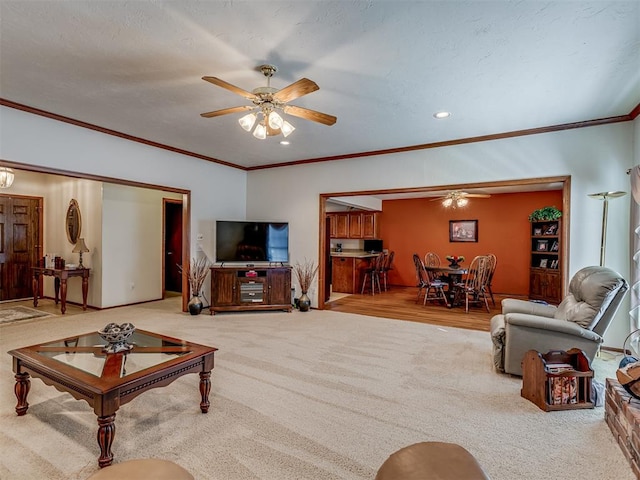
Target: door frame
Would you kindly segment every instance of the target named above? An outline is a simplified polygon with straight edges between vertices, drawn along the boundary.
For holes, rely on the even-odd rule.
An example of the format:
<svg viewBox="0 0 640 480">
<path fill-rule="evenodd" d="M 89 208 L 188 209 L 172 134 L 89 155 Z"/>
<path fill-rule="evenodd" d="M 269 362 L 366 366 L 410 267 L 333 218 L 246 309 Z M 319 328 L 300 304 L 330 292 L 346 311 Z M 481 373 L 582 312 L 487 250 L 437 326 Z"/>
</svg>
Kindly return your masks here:
<svg viewBox="0 0 640 480">
<path fill-rule="evenodd" d="M 325 251 L 330 241 L 325 234 L 326 202 L 332 197 L 360 196 L 409 193 L 414 195 L 425 194 L 446 190 L 458 190 L 481 189 L 501 187 L 510 187 L 514 193 L 519 192 L 518 187 L 537 185 L 543 186 L 554 183 L 562 183 L 562 208 L 563 214 L 560 233 L 563 250 L 561 256 L 561 298 L 566 297 L 566 281 L 568 277 L 570 244 L 569 240 L 571 189 L 571 175 L 546 177 L 464 184 L 440 185 L 435 186 L 376 190 L 324 193 L 319 194 L 319 208 L 318 231 L 321 232 L 319 241 L 318 298 L 318 309 L 325 309 L 325 277 L 328 273 L 325 268 L 326 256 Z"/>
</svg>

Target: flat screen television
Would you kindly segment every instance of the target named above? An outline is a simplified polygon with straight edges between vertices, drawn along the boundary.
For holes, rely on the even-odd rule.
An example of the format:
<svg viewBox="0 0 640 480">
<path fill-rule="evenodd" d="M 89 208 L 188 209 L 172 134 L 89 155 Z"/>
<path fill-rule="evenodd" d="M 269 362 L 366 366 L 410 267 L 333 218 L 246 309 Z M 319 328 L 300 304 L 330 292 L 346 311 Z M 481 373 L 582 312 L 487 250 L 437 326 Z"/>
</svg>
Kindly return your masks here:
<svg viewBox="0 0 640 480">
<path fill-rule="evenodd" d="M 288 243 L 289 231 L 288 223 L 284 222 L 229 221 L 219 219 L 216 223 L 216 262 L 242 262 L 249 263 L 258 261 L 271 262 L 289 262 L 289 257 Z"/>
</svg>

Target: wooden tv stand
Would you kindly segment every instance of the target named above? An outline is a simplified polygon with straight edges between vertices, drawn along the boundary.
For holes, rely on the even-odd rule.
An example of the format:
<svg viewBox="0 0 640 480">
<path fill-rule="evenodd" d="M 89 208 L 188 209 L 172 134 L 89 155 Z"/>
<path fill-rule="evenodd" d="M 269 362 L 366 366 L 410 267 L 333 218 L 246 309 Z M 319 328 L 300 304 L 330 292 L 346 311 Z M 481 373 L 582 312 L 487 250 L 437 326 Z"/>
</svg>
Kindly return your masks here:
<svg viewBox="0 0 640 480">
<path fill-rule="evenodd" d="M 211 301 L 210 310 L 211 316 L 217 312 L 267 310 L 284 310 L 291 312 L 292 308 L 291 301 L 291 267 L 287 266 L 263 267 L 242 267 L 231 266 L 227 267 L 211 267 Z"/>
</svg>

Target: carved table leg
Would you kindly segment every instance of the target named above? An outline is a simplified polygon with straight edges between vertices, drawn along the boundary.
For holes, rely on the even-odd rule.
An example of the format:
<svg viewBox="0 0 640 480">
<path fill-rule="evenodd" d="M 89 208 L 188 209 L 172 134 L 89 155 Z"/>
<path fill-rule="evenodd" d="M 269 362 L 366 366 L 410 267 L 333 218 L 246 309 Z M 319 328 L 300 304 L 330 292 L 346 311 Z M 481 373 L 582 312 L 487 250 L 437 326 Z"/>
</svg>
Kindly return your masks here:
<svg viewBox="0 0 640 480">
<path fill-rule="evenodd" d="M 55 302 L 56 306 L 59 302 L 60 284 L 60 278 L 56 276 L 54 279 L 54 294 Z"/>
<path fill-rule="evenodd" d="M 199 387 L 202 399 L 200 404 L 200 408 L 203 413 L 207 413 L 210 406 L 210 403 L 208 398 L 211 388 L 211 383 L 210 379 L 211 375 L 211 370 L 206 372 L 200 372 L 200 382 Z"/>
<path fill-rule="evenodd" d="M 88 278 L 87 276 L 83 276 L 82 281 L 82 286 L 83 306 L 83 310 L 87 310 L 87 304 L 88 284 Z"/>
<path fill-rule="evenodd" d="M 25 415 L 28 409 L 29 405 L 27 401 L 27 396 L 29 392 L 30 388 L 30 384 L 29 373 L 21 373 L 15 374 L 16 383 L 14 389 L 18 402 L 15 409 L 18 416 L 22 416 Z"/>
<path fill-rule="evenodd" d="M 113 455 L 111 451 L 111 447 L 115 436 L 115 414 L 105 416 L 99 416 L 98 421 L 99 427 L 97 435 L 97 439 L 101 452 L 98 462 L 101 469 L 102 468 L 111 465 L 113 460 Z"/>
<path fill-rule="evenodd" d="M 38 306 L 39 284 L 40 275 L 37 273 L 35 273 L 32 282 L 33 297 L 33 302 L 34 308 Z"/>
<path fill-rule="evenodd" d="M 60 283 L 60 296 L 61 308 L 61 312 L 63 315 L 66 311 L 66 307 L 67 285 L 67 279 L 63 278 Z"/>
</svg>

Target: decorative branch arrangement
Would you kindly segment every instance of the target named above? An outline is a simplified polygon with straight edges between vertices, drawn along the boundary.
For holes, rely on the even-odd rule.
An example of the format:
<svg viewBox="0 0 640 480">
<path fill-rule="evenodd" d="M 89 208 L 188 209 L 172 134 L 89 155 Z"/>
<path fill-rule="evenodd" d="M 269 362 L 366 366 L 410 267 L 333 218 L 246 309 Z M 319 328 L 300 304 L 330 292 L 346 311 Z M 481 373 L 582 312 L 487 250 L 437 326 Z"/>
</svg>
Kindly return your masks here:
<svg viewBox="0 0 640 480">
<path fill-rule="evenodd" d="M 306 257 L 303 263 L 296 262 L 293 268 L 300 286 L 302 293 L 306 294 L 308 291 L 317 273 L 318 267 L 313 260 L 307 260 Z"/>
<path fill-rule="evenodd" d="M 211 265 L 209 261 L 206 257 L 204 257 L 197 259 L 192 257 L 190 264 L 187 269 L 183 269 L 181 265 L 177 264 L 179 271 L 187 278 L 191 290 L 192 296 L 198 296 L 202 289 L 203 284 L 210 269 Z"/>
</svg>

